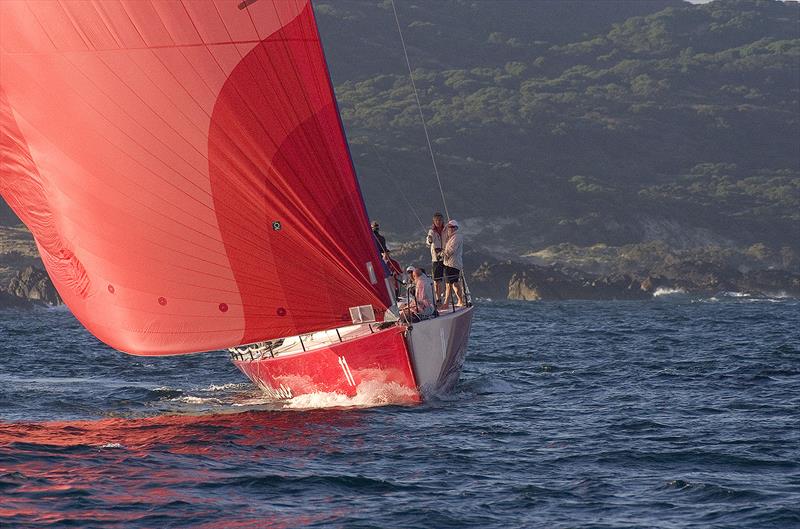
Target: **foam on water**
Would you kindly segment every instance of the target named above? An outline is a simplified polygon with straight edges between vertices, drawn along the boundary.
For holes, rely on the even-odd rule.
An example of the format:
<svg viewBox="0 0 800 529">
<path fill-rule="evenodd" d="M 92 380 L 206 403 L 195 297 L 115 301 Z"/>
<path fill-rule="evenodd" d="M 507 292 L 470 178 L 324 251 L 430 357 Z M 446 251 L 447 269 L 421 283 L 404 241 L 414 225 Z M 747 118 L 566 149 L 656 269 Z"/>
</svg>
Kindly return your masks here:
<svg viewBox="0 0 800 529">
<path fill-rule="evenodd" d="M 264 406 L 279 405 L 283 401 L 267 395 L 257 390 L 254 395 L 243 398 L 231 403 L 231 407 L 238 408 L 252 407 L 256 408 Z"/>
<path fill-rule="evenodd" d="M 747 298 L 752 297 L 752 293 L 743 292 L 729 291 L 725 291 L 720 294 L 720 296 L 732 298 Z"/>
<path fill-rule="evenodd" d="M 208 398 L 193 396 L 182 396 L 171 400 L 185 403 L 190 404 L 224 404 L 219 399 L 215 398 Z"/>
<path fill-rule="evenodd" d="M 212 384 L 198 391 L 209 392 L 216 392 L 232 390 L 239 389 L 247 389 L 252 388 L 252 385 L 248 383 L 229 383 L 218 385 Z"/>
<path fill-rule="evenodd" d="M 302 395 L 297 396 L 285 402 L 284 407 L 288 409 L 344 408 L 359 407 L 366 407 L 409 404 L 416 401 L 417 395 L 415 391 L 394 382 L 365 381 L 358 385 L 356 395 L 351 397 L 335 392 L 325 393 L 321 392 Z"/>
<path fill-rule="evenodd" d="M 686 290 L 679 288 L 672 288 L 658 287 L 653 293 L 653 297 L 659 297 L 675 295 L 682 295 L 686 294 Z"/>
</svg>

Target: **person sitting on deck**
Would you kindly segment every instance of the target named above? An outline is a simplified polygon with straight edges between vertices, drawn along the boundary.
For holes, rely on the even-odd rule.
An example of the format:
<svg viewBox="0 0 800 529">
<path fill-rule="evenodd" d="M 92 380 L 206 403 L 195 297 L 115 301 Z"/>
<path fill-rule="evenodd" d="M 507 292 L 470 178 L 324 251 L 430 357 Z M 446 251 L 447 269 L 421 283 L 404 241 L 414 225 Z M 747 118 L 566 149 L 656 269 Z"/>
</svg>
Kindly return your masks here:
<svg viewBox="0 0 800 529">
<path fill-rule="evenodd" d="M 415 297 L 411 300 L 410 304 L 401 309 L 401 313 L 400 320 L 404 322 L 418 322 L 433 317 L 436 311 L 433 298 L 433 282 L 426 274 L 423 268 L 416 268 L 413 273 L 415 288 Z"/>
<path fill-rule="evenodd" d="M 443 217 L 439 211 L 433 214 L 431 229 L 427 232 L 426 242 L 430 248 L 432 265 L 431 264 L 432 275 L 434 283 L 434 292 L 437 304 L 441 300 L 445 290 L 442 284 L 444 274 L 443 253 L 443 249 L 447 240 L 447 230 L 445 227 Z"/>
<path fill-rule="evenodd" d="M 380 225 L 378 221 L 373 220 L 371 224 L 372 231 L 374 236 L 379 254 L 382 255 L 386 252 L 387 246 L 385 238 L 379 232 Z"/>
<path fill-rule="evenodd" d="M 413 275 L 415 270 L 415 267 L 409 265 L 405 270 L 405 279 L 404 283 L 406 286 L 407 296 L 409 299 L 415 297 L 415 286 L 414 279 Z"/>
<path fill-rule="evenodd" d="M 451 297 L 451 292 L 454 292 L 457 299 L 457 306 L 464 307 L 464 301 L 462 295 L 462 290 L 459 282 L 463 265 L 462 252 L 463 254 L 463 241 L 462 237 L 458 232 L 459 226 L 458 222 L 454 220 L 450 220 L 447 225 L 448 236 L 445 245 L 443 253 L 444 272 L 446 285 L 445 297 L 442 306 L 445 307 L 450 303 Z"/>
<path fill-rule="evenodd" d="M 400 283 L 402 279 L 403 273 L 400 263 L 391 257 L 389 248 L 383 252 L 383 259 L 385 264 L 388 269 L 395 295 L 395 299 L 399 298 L 400 292 Z"/>
</svg>

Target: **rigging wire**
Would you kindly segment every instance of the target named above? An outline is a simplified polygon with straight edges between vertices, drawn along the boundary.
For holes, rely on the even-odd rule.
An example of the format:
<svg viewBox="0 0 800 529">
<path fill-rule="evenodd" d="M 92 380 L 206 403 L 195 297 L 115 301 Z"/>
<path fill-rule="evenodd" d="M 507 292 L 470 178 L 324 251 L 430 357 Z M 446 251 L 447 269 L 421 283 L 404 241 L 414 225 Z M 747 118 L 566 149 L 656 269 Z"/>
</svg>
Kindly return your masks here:
<svg viewBox="0 0 800 529">
<path fill-rule="evenodd" d="M 401 196 L 408 206 L 410 210 L 417 220 L 420 225 L 423 232 L 427 234 L 427 229 L 421 220 L 415 209 L 398 183 L 392 171 L 388 167 L 376 148 L 374 144 L 370 144 L 371 147 L 375 155 L 389 178 L 394 184 Z"/>
<path fill-rule="evenodd" d="M 409 73 L 412 86 L 423 127 L 433 166 L 434 171 L 436 176 L 443 204 L 448 221 L 450 217 L 441 180 L 436 163 L 435 157 L 423 111 L 414 78 L 405 42 L 403 36 L 394 0 L 390 0 L 392 7 L 404 54 Z"/>
</svg>

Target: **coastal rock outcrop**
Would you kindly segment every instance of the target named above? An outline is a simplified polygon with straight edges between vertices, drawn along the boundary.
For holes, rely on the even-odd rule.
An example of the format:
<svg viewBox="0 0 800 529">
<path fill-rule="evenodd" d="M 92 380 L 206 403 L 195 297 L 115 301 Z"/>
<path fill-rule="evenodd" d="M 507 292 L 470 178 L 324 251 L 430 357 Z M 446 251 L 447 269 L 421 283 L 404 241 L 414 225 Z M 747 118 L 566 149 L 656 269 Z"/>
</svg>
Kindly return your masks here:
<svg viewBox="0 0 800 529">
<path fill-rule="evenodd" d="M 488 261 L 483 261 L 468 278 L 468 285 L 473 295 L 484 298 L 499 299 L 506 299 L 509 293 L 509 278 L 520 270 L 520 264 L 512 261 L 504 261 L 492 263 Z M 465 265 L 468 263 L 465 258 Z"/>
<path fill-rule="evenodd" d="M 743 292 L 756 292 L 770 296 L 776 296 L 800 298 L 800 274 L 790 272 L 783 270 L 757 270 L 743 273 L 736 282 L 737 287 L 736 291 Z"/>
<path fill-rule="evenodd" d="M 0 309 L 9 308 L 20 308 L 24 309 L 33 307 L 35 304 L 29 300 L 12 295 L 0 289 Z"/>
<path fill-rule="evenodd" d="M 33 305 L 58 305 L 63 302 L 46 272 L 33 266 L 29 266 L 19 271 L 11 280 L 5 292 L 0 295 L 0 306 L 11 307 L 21 307 Z"/>
<path fill-rule="evenodd" d="M 652 291 L 647 290 L 641 282 L 629 275 L 609 276 L 597 277 L 571 270 L 567 271 L 550 268 L 533 266 L 521 272 L 513 274 L 508 284 L 508 299 L 534 301 L 576 299 L 589 300 L 612 299 L 645 299 L 652 296 Z"/>
<path fill-rule="evenodd" d="M 470 286 L 473 294 L 479 297 L 532 301 L 577 299 L 582 300 L 624 300 L 647 299 L 659 290 L 673 290 L 695 295 L 710 296 L 725 292 L 735 292 L 755 296 L 775 296 L 800 297 L 800 274 L 782 270 L 757 270 L 743 272 L 734 268 L 707 262 L 683 262 L 653 268 L 642 272 L 595 274 L 563 266 L 541 266 L 509 261 L 491 264 L 485 261 L 470 277 Z"/>
</svg>

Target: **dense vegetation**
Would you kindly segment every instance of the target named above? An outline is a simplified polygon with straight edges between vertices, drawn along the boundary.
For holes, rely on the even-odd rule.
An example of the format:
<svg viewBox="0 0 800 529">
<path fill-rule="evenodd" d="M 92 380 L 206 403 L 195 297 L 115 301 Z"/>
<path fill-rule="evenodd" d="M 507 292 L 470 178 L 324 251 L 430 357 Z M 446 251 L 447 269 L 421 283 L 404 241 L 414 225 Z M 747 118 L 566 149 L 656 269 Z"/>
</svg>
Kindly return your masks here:
<svg viewBox="0 0 800 529">
<path fill-rule="evenodd" d="M 671 1 L 637 2 L 478 2 L 472 1 L 396 2 L 453 217 L 466 220 L 474 241 L 519 249 L 539 249 L 557 243 L 622 245 L 657 240 L 682 248 L 712 244 L 748 247 L 759 242 L 775 248 L 800 246 L 800 63 L 799 4 L 768 0 L 720 0 L 703 6 Z M 419 228 L 402 195 L 406 195 L 426 222 L 429 211 L 441 207 L 389 2 L 336 1 L 317 3 L 317 11 L 350 140 L 370 209 L 397 238 L 412 236 Z"/>
<path fill-rule="evenodd" d="M 396 0 L 397 7 L 452 215 L 464 222 L 472 244 L 517 255 L 564 243 L 587 248 L 602 244 L 619 248 L 658 240 L 674 249 L 738 247 L 740 252 L 761 244 L 772 257 L 800 251 L 800 3 L 769 0 L 721 0 L 697 6 L 677 0 Z M 394 240 L 418 237 L 421 229 L 407 203 L 411 202 L 424 223 L 441 206 L 389 1 L 381 0 L 316 0 L 315 6 L 344 120 L 370 211 Z M 11 218 L 0 206 L 0 222 Z M 556 251 L 562 256 L 581 253 Z"/>
</svg>

